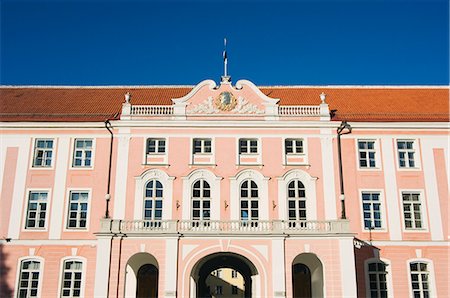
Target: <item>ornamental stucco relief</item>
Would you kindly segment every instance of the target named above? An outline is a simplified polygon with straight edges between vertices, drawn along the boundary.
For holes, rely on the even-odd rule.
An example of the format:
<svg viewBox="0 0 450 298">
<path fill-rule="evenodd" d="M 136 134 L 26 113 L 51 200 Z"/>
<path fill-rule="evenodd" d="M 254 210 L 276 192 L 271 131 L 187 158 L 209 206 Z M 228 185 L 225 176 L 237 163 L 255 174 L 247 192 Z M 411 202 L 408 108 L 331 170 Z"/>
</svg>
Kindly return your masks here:
<svg viewBox="0 0 450 298">
<path fill-rule="evenodd" d="M 217 114 L 223 112 L 218 106 L 216 102 L 211 95 L 208 99 L 199 104 L 193 106 L 189 109 L 187 111 L 188 114 Z M 229 113 L 246 114 L 263 114 L 264 110 L 259 109 L 258 106 L 249 102 L 243 97 L 239 97 L 237 100 L 236 105 L 233 109 L 229 111 Z"/>
</svg>

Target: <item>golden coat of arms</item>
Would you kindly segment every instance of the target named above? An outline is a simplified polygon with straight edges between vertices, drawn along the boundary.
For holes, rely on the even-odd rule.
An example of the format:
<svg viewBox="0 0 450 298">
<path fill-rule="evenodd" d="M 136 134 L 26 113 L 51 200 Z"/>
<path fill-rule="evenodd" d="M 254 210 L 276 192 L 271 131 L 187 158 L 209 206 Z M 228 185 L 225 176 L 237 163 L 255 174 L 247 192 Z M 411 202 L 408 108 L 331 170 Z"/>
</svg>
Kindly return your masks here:
<svg viewBox="0 0 450 298">
<path fill-rule="evenodd" d="M 219 96 L 214 100 L 214 104 L 215 104 L 217 108 L 223 111 L 230 111 L 234 109 L 237 103 L 237 101 L 235 97 L 234 97 L 232 93 L 226 91 L 222 92 L 221 92 Z"/>
</svg>

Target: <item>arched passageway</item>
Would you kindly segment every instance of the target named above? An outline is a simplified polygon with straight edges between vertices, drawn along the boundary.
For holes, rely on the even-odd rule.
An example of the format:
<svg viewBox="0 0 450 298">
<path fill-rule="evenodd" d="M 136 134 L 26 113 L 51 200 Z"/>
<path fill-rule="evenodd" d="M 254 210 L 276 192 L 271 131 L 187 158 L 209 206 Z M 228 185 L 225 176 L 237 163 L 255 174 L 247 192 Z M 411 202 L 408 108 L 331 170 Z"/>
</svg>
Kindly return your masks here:
<svg viewBox="0 0 450 298">
<path fill-rule="evenodd" d="M 138 271 L 137 278 L 137 285 L 136 298 L 158 298 L 158 268 L 152 264 L 145 264 L 140 267 Z"/>
<path fill-rule="evenodd" d="M 158 297 L 159 281 L 159 266 L 155 257 L 151 254 L 142 252 L 135 254 L 129 258 L 126 267 L 125 290 L 124 297 L 143 297 L 154 298 Z"/>
<path fill-rule="evenodd" d="M 256 289 L 259 285 L 259 276 L 255 266 L 246 258 L 240 255 L 232 253 L 215 253 L 202 258 L 194 267 L 191 274 L 191 297 L 206 298 L 212 298 L 220 296 L 225 297 L 227 293 L 231 293 L 237 297 L 251 298 L 256 296 Z M 236 284 L 233 276 L 242 278 L 242 285 Z M 231 277 L 227 275 L 222 276 L 218 273 L 228 271 L 233 273 Z"/>
<path fill-rule="evenodd" d="M 292 267 L 292 285 L 293 297 L 296 298 L 324 297 L 324 293 L 323 272 L 323 266 L 321 262 L 315 254 L 309 253 L 304 253 L 299 255 L 293 260 Z"/>
</svg>

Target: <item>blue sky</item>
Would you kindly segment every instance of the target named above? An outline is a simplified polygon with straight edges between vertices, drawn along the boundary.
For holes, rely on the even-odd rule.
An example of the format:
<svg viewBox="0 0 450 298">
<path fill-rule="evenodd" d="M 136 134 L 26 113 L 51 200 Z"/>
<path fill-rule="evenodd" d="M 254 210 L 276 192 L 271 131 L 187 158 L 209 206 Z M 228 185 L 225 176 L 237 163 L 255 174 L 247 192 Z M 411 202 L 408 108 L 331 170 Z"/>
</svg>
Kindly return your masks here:
<svg viewBox="0 0 450 298">
<path fill-rule="evenodd" d="M 262 1 L 251 0 L 243 1 L 67 1 L 59 0 L 41 1 L 1 0 L 0 84 L 5 85 L 193 85 L 205 79 L 219 80 L 223 72 L 222 50 L 224 36 L 228 41 L 228 60 L 229 72 L 234 82 L 239 79 L 248 79 L 259 85 L 443 85 L 449 83 L 449 6 L 447 0 L 394 0 Z"/>
</svg>

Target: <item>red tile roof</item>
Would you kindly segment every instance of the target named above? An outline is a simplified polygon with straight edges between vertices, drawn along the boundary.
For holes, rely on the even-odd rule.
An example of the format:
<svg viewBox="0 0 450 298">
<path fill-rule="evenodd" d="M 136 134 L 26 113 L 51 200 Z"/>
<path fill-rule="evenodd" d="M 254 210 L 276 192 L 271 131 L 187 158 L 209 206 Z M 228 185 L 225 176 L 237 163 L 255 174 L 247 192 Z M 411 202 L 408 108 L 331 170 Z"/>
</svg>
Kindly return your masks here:
<svg viewBox="0 0 450 298">
<path fill-rule="evenodd" d="M 261 91 L 270 97 L 280 99 L 279 105 L 316 105 L 320 103 L 319 94 L 323 92 L 327 93 L 327 102 L 332 112 L 332 120 L 390 122 L 426 121 L 433 122 L 449 122 L 449 87 L 360 87 L 356 86 L 342 87 L 328 87 L 290 86 L 288 87 L 260 87 Z M 0 121 L 66 121 L 71 122 L 104 121 L 105 119 L 118 118 L 124 98 L 124 94 L 129 91 L 132 95 L 132 104 L 141 105 L 145 104 L 162 105 L 172 105 L 171 98 L 178 98 L 187 94 L 194 87 L 162 86 L 153 87 L 0 87 Z"/>
</svg>

